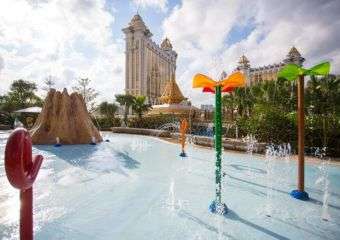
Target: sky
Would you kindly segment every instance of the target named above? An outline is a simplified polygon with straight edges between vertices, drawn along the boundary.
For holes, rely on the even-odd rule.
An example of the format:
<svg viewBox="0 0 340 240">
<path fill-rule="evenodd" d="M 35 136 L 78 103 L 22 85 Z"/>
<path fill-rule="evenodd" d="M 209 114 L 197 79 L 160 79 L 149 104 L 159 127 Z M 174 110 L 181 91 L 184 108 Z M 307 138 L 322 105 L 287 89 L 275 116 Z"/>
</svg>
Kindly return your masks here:
<svg viewBox="0 0 340 240">
<path fill-rule="evenodd" d="M 212 103 L 213 97 L 191 88 L 192 78 L 198 72 L 207 74 L 214 78 L 218 77 L 223 70 L 230 73 L 236 66 L 240 55 L 245 54 L 248 58 L 252 67 L 277 63 L 283 60 L 291 47 L 295 46 L 306 59 L 305 66 L 310 66 L 325 60 L 331 61 L 332 73 L 340 74 L 340 0 L 255 0 L 251 1 L 243 0 L 82 0 L 0 0 L 0 94 L 6 93 L 12 81 L 16 79 L 23 79 L 36 82 L 40 94 L 44 94 L 42 90 L 44 79 L 51 74 L 55 80 L 57 89 L 67 88 L 71 90 L 79 78 L 87 77 L 91 79 L 91 84 L 99 93 L 98 101 L 113 101 L 115 94 L 124 93 L 125 73 L 124 36 L 121 29 L 127 26 L 134 14 L 139 13 L 153 34 L 153 40 L 159 43 L 163 38 L 168 37 L 172 42 L 174 50 L 178 53 L 176 79 L 184 95 L 196 105 Z"/>
</svg>

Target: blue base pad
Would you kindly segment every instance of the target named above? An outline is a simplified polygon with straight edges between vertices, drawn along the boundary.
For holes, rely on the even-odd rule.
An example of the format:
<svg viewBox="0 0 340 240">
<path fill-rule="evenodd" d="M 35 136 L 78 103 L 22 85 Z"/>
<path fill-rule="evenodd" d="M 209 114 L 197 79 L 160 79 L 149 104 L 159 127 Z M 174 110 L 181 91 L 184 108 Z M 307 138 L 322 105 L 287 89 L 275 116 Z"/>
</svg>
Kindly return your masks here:
<svg viewBox="0 0 340 240">
<path fill-rule="evenodd" d="M 219 203 L 215 201 L 214 201 L 210 204 L 209 209 L 209 211 L 212 213 L 214 213 L 222 215 L 226 215 L 228 213 L 228 209 L 226 205 L 227 204 L 221 203 Z"/>
<path fill-rule="evenodd" d="M 61 147 L 63 145 L 59 144 L 55 144 L 54 147 Z"/>
<path fill-rule="evenodd" d="M 181 152 L 179 156 L 183 157 L 187 157 L 186 153 L 184 152 L 185 151 Z"/>
<path fill-rule="evenodd" d="M 289 194 L 292 196 L 292 197 L 297 199 L 305 201 L 309 200 L 309 198 L 308 193 L 304 191 L 294 190 Z"/>
</svg>

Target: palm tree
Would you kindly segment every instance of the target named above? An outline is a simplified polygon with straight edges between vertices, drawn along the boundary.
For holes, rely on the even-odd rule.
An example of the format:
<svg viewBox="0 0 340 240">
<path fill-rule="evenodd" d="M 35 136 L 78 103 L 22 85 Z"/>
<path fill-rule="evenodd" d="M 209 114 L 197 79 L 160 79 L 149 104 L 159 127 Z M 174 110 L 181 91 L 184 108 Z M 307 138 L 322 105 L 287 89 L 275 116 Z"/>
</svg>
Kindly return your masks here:
<svg viewBox="0 0 340 240">
<path fill-rule="evenodd" d="M 340 78 L 333 75 L 323 77 L 319 77 L 311 76 L 311 80 L 307 83 L 306 94 L 306 102 L 308 107 L 312 108 L 312 112 L 316 114 L 335 114 L 340 112 L 340 108 L 339 104 L 340 98 Z"/>
<path fill-rule="evenodd" d="M 108 118 L 112 119 L 114 118 L 116 113 L 118 109 L 118 106 L 114 103 L 109 103 L 105 101 L 106 102 L 102 102 L 99 106 L 99 109 L 100 113 Z"/>
<path fill-rule="evenodd" d="M 230 94 L 227 94 L 222 97 L 222 101 L 223 105 L 226 110 L 227 114 L 229 111 L 230 115 L 230 120 L 233 121 L 234 119 L 234 113 L 236 102 L 234 95 L 232 93 L 228 93 Z"/>
<path fill-rule="evenodd" d="M 138 115 L 139 120 L 143 119 L 142 118 L 143 113 L 148 111 L 148 110 L 152 108 L 150 104 L 146 104 L 145 101 L 146 101 L 146 97 L 144 96 L 136 96 L 132 105 L 132 108 L 134 112 Z"/>
<path fill-rule="evenodd" d="M 131 95 L 127 94 L 118 94 L 116 95 L 115 96 L 116 100 L 122 107 L 123 105 L 125 109 L 124 114 L 124 122 L 127 127 L 128 114 L 130 106 L 134 103 L 135 97 Z"/>
<path fill-rule="evenodd" d="M 236 105 L 237 106 L 235 106 L 237 110 L 239 115 L 243 117 L 245 116 L 249 116 L 251 112 L 253 105 L 253 97 L 251 93 L 250 92 L 250 88 L 236 88 L 234 92 L 232 93 L 235 99 Z"/>
</svg>

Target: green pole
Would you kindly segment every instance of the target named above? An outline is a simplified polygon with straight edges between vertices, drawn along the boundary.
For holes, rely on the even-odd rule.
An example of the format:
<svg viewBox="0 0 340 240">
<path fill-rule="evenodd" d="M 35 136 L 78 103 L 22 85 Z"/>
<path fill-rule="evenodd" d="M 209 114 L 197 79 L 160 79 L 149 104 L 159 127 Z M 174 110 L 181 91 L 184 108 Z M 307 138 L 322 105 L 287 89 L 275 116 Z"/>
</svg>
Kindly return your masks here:
<svg viewBox="0 0 340 240">
<path fill-rule="evenodd" d="M 221 188 L 222 190 L 221 180 L 222 176 L 221 175 L 221 169 L 222 141 L 222 125 L 221 98 L 221 86 L 216 86 L 215 93 L 215 114 L 214 118 L 215 124 L 215 142 L 216 162 L 215 170 L 216 180 L 216 201 L 217 203 L 221 203 Z"/>
</svg>

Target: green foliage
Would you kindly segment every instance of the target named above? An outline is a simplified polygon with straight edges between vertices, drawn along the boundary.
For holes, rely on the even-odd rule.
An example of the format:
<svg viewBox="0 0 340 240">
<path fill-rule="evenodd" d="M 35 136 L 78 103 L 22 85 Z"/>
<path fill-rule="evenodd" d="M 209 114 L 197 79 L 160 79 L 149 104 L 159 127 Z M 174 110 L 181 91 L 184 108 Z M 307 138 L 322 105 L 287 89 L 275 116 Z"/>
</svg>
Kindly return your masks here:
<svg viewBox="0 0 340 240">
<path fill-rule="evenodd" d="M 146 97 L 144 96 L 136 96 L 134 99 L 132 106 L 132 110 L 136 113 L 140 121 L 142 118 L 142 116 L 144 112 L 146 112 L 151 109 L 151 105 L 146 103 Z"/>
<path fill-rule="evenodd" d="M 99 106 L 99 110 L 100 114 L 104 115 L 107 118 L 112 118 L 112 119 L 114 118 L 116 113 L 118 109 L 118 107 L 117 105 L 113 103 L 109 103 L 105 101 L 106 102 L 102 102 Z"/>
<path fill-rule="evenodd" d="M 122 107 L 123 105 L 125 109 L 124 114 L 124 122 L 126 126 L 128 124 L 127 119 L 128 121 L 128 115 L 129 109 L 134 102 L 135 97 L 131 95 L 127 94 L 118 94 L 116 95 L 115 96 L 116 100 Z"/>
<path fill-rule="evenodd" d="M 137 118 L 133 118 L 129 119 L 128 126 L 131 127 L 138 128 L 157 129 L 161 128 L 164 125 L 168 123 L 175 122 L 179 122 L 181 117 L 169 114 L 161 114 L 159 115 L 152 115 L 146 116 L 141 119 Z"/>
<path fill-rule="evenodd" d="M 340 114 L 340 77 L 336 77 L 332 75 L 326 77 L 314 77 L 313 75 L 307 85 L 305 97 L 305 104 L 308 111 L 315 114 Z"/>
<path fill-rule="evenodd" d="M 263 142 L 279 143 L 288 142 L 296 142 L 296 127 L 295 123 L 289 115 L 290 114 L 286 114 L 279 109 L 272 106 L 259 104 L 254 107 L 254 111 L 251 118 L 246 118 L 242 117 L 237 119 L 237 124 L 242 135 L 250 134 L 254 135 L 259 140 Z"/>
<path fill-rule="evenodd" d="M 267 81 L 258 83 L 223 97 L 223 102 L 226 114 L 224 119 L 226 123 L 237 124 L 239 131 L 239 136 L 245 136 L 252 133 L 258 141 L 279 143 L 286 142 L 290 142 L 294 149 L 297 139 L 297 91 L 296 83 L 279 78 L 277 81 Z M 306 81 L 305 92 L 305 144 L 306 148 L 327 146 L 329 155 L 340 156 L 340 78 L 332 75 L 319 77 L 311 76 L 310 80 Z M 234 129 L 228 131 L 228 136 L 233 133 Z M 233 111 L 233 116 L 230 115 Z"/>
<path fill-rule="evenodd" d="M 283 80 L 278 80 L 276 81 L 266 81 L 258 83 L 249 87 L 236 89 L 235 91 L 227 95 L 223 95 L 223 104 L 226 111 L 231 115 L 227 116 L 232 120 L 238 117 L 250 117 L 254 108 L 255 104 L 267 105 L 269 106 L 273 105 L 283 111 L 288 112 L 294 111 L 296 108 L 296 84 Z"/>
<path fill-rule="evenodd" d="M 305 141 L 306 146 L 327 146 L 327 154 L 334 156 L 340 156 L 340 120 L 339 116 L 331 115 L 320 115 L 314 114 L 316 115 L 309 115 L 306 119 L 305 126 L 306 124 L 305 133 Z"/>
<path fill-rule="evenodd" d="M 98 95 L 99 95 L 97 91 L 89 86 L 91 81 L 89 78 L 80 78 L 77 82 L 78 85 L 72 88 L 75 91 L 82 95 L 83 98 L 87 108 L 90 114 L 96 110 L 96 101 L 95 101 Z"/>
<path fill-rule="evenodd" d="M 112 127 L 119 127 L 121 126 L 121 122 L 119 118 L 101 117 L 97 117 L 99 118 L 93 118 L 92 120 L 95 125 L 96 126 L 101 130 L 108 130 Z"/>
<path fill-rule="evenodd" d="M 14 119 L 13 115 L 6 112 L 0 112 L 0 124 L 9 125 L 11 126 L 13 124 L 14 120 Z"/>
<path fill-rule="evenodd" d="M 20 79 L 13 82 L 7 95 L 0 96 L 0 111 L 1 115 L 0 119 L 0 123 L 5 124 L 12 124 L 14 117 L 12 112 L 20 109 L 35 106 L 43 106 L 43 100 L 34 94 L 37 89 L 36 84 L 25 80 Z"/>
</svg>

